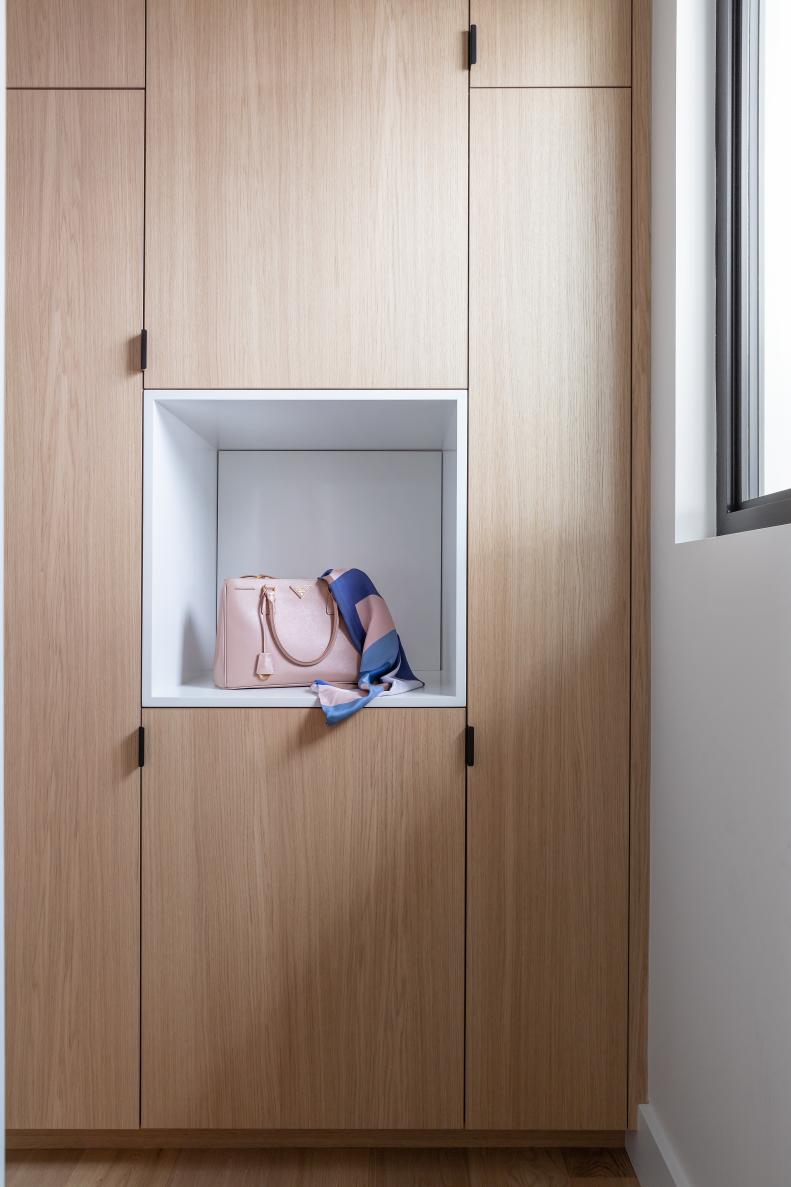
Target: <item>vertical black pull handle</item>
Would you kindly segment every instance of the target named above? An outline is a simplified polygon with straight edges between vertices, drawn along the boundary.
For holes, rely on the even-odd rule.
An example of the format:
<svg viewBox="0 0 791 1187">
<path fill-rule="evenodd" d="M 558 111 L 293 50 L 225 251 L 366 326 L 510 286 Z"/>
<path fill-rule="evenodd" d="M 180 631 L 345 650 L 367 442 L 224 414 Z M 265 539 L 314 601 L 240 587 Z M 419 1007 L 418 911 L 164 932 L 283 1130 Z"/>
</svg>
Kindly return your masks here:
<svg viewBox="0 0 791 1187">
<path fill-rule="evenodd" d="M 466 766 L 470 767 L 474 766 L 475 758 L 475 754 L 474 727 L 467 725 L 465 733 L 465 758 Z"/>
<path fill-rule="evenodd" d="M 143 328 L 141 332 L 140 347 L 140 367 L 141 371 L 145 371 L 147 367 L 147 329 Z"/>
<path fill-rule="evenodd" d="M 477 63 L 477 24 L 471 24 L 469 31 L 469 65 L 471 67 Z"/>
</svg>

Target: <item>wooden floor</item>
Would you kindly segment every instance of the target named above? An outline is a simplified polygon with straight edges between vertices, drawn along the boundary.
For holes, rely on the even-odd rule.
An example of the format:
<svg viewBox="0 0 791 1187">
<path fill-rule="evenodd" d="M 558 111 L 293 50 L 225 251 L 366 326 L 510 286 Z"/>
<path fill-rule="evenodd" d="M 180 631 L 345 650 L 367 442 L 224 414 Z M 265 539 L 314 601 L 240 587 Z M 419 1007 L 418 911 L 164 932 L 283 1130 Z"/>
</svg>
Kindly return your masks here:
<svg viewBox="0 0 791 1187">
<path fill-rule="evenodd" d="M 7 1159 L 7 1187 L 640 1187 L 624 1151 L 543 1150 L 527 1151 L 460 1150 L 325 1150 L 174 1150 L 113 1152 L 103 1151 L 9 1151 Z"/>
</svg>

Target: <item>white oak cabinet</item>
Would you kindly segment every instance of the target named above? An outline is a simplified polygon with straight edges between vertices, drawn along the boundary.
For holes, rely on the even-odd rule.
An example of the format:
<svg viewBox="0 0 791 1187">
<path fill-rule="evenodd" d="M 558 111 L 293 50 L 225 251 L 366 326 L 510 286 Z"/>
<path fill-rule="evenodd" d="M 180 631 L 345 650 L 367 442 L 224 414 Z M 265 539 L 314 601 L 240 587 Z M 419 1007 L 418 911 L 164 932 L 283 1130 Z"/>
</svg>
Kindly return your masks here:
<svg viewBox="0 0 791 1187">
<path fill-rule="evenodd" d="M 7 82 L 8 87 L 65 88 L 143 88 L 145 84 L 145 0 L 6 0 Z"/>
<path fill-rule="evenodd" d="M 477 29 L 478 60 L 471 74 L 471 87 L 630 87 L 632 74 L 632 0 L 470 0 L 470 19 Z"/>
<path fill-rule="evenodd" d="M 346 725 L 329 729 L 318 709 L 146 710 L 147 757 L 143 780 L 143 876 L 142 1125 L 154 1128 L 450 1129 L 463 1127 L 464 895 L 464 710 L 369 710 Z"/>
<path fill-rule="evenodd" d="M 141 378 L 135 359 L 142 304 L 143 95 L 133 91 L 19 91 L 8 95 L 6 486 L 6 806 L 7 1120 L 10 1127 L 95 1128 L 138 1124 L 139 955 L 139 774 L 136 733 L 140 722 Z"/>
<path fill-rule="evenodd" d="M 476 761 L 468 776 L 468 879 L 467 1121 L 475 1129 L 617 1129 L 625 1124 L 630 692 L 630 426 L 631 422 L 630 97 L 627 89 L 483 89 L 471 95 L 472 172 L 470 258 L 469 719 L 476 729 Z"/>
<path fill-rule="evenodd" d="M 310 0 L 225 0 L 221 5 L 192 0 L 148 0 L 146 310 L 151 345 L 147 387 L 449 388 L 466 386 L 467 74 L 462 51 L 468 6 L 460 0 L 392 5 L 384 0 L 335 0 L 318 6 Z"/>
<path fill-rule="evenodd" d="M 648 126 L 649 0 L 138 0 L 10 0 L 9 75 L 9 94 L 6 567 L 6 782 L 9 1125 L 14 1129 L 444 1131 L 454 1142 L 507 1133 L 595 1132 L 615 1141 L 644 1097 L 648 718 Z M 329 730 L 305 691 L 216 690 L 210 680 L 217 585 L 226 576 L 332 549 L 323 564 L 356 564 L 364 540 L 381 565 L 425 688 Z M 138 336 L 149 330 L 144 394 Z M 477 63 L 468 65 L 469 23 L 477 27 Z M 139 771 L 139 722 L 145 723 L 145 765 Z"/>
</svg>

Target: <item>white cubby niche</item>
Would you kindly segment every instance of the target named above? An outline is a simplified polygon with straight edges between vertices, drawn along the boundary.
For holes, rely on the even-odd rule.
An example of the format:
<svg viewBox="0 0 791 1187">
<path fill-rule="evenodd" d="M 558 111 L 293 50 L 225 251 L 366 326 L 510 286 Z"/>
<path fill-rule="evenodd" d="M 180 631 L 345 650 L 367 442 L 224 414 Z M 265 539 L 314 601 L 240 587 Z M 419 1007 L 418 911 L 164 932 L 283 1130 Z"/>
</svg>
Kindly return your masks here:
<svg viewBox="0 0 791 1187">
<path fill-rule="evenodd" d="M 426 682 L 423 690 L 375 700 L 376 708 L 461 706 L 466 697 L 466 530 L 467 414 L 465 390 L 146 390 L 144 414 L 143 623 L 143 705 L 149 707 L 308 707 L 317 702 L 308 689 L 219 690 L 212 675 L 219 587 L 226 577 L 265 572 L 280 576 L 317 576 L 330 567 L 366 570 L 389 605 L 413 670 Z"/>
</svg>

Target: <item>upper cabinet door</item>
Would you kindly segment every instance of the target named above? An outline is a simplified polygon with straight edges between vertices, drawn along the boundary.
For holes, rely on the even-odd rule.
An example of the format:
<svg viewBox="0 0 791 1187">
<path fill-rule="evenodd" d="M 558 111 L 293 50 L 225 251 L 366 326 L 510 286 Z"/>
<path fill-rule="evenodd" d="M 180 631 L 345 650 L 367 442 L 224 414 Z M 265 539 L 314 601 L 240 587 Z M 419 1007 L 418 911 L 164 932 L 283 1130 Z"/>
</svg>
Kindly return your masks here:
<svg viewBox="0 0 791 1187">
<path fill-rule="evenodd" d="M 629 86 L 631 79 L 631 0 L 471 0 L 471 22 L 477 24 L 478 62 L 471 70 L 471 86 L 477 87 Z"/>
<path fill-rule="evenodd" d="M 13 1128 L 126 1128 L 138 1125 L 139 1011 L 139 773 L 137 760 L 140 690 L 141 375 L 131 360 L 138 344 L 142 297 L 144 95 L 122 91 L 35 91 L 8 94 L 6 482 L 6 783 L 7 1122 Z"/>
<path fill-rule="evenodd" d="M 148 0 L 146 307 L 149 338 L 148 387 L 466 387 L 467 134 L 468 80 L 463 51 L 469 9 L 465 0 L 420 3 L 290 0 Z"/>
<path fill-rule="evenodd" d="M 145 0 L 7 0 L 7 85 L 13 87 L 143 87 L 145 83 Z"/>
<path fill-rule="evenodd" d="M 626 1121 L 626 1074 L 630 640 L 630 94 L 625 89 L 489 89 L 472 95 L 469 587 L 469 719 L 476 729 L 476 757 L 468 776 L 467 1124 L 476 1129 L 621 1129 Z"/>
<path fill-rule="evenodd" d="M 464 710 L 367 709 L 348 728 L 327 726 L 319 710 L 158 709 L 146 711 L 147 751 L 144 775 L 143 892 L 142 1125 L 157 1128 L 461 1128 L 463 1121 L 464 902 Z"/>
</svg>

